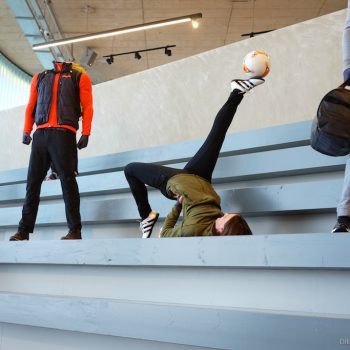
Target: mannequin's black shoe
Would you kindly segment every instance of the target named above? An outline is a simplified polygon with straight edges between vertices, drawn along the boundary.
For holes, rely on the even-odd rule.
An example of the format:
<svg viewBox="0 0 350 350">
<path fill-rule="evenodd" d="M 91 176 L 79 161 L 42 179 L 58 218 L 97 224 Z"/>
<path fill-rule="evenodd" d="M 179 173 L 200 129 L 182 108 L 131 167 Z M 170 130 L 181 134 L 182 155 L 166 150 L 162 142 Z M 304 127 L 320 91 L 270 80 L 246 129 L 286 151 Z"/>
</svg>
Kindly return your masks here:
<svg viewBox="0 0 350 350">
<path fill-rule="evenodd" d="M 24 231 L 18 231 L 17 233 L 12 236 L 11 236 L 9 240 L 12 241 L 18 241 L 29 240 L 29 233 Z"/>
<path fill-rule="evenodd" d="M 82 239 L 81 234 L 81 230 L 77 230 L 79 229 L 75 230 L 70 230 L 66 236 L 61 237 L 61 240 L 78 240 Z"/>
</svg>

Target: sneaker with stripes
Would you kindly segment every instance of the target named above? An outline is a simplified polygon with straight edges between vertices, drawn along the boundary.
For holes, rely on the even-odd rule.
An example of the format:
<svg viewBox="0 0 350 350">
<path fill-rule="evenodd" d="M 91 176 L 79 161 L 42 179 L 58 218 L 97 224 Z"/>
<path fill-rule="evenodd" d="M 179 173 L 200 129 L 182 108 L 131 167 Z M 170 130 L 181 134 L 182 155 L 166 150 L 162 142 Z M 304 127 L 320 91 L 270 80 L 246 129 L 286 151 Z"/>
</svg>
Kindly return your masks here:
<svg viewBox="0 0 350 350">
<path fill-rule="evenodd" d="M 153 228 L 157 221 L 159 216 L 159 213 L 154 211 L 151 211 L 147 218 L 141 221 L 140 224 L 140 229 L 142 233 L 142 238 L 148 238 L 151 236 Z"/>
<path fill-rule="evenodd" d="M 255 87 L 264 83 L 265 81 L 264 79 L 260 78 L 250 78 L 252 79 L 242 80 L 236 79 L 231 81 L 231 91 L 235 90 L 236 89 L 240 90 L 243 93 L 245 93 L 249 91 Z"/>
</svg>

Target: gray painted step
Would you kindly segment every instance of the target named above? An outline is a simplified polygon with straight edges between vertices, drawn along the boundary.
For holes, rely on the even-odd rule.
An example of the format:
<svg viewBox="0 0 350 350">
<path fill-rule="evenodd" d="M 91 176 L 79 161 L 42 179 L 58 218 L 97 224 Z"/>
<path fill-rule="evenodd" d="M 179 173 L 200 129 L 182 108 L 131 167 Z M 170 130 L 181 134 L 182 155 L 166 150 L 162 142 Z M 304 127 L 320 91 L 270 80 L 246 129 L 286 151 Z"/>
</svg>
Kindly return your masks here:
<svg viewBox="0 0 350 350">
<path fill-rule="evenodd" d="M 220 183 L 233 181 L 250 180 L 297 175 L 305 175 L 324 172 L 337 171 L 344 169 L 345 157 L 330 157 L 319 154 L 313 150 L 308 145 L 303 147 L 289 148 L 285 149 L 219 158 L 213 174 L 213 183 Z M 84 176 L 79 176 L 77 179 L 81 196 L 86 196 L 129 192 L 129 187 L 123 172 L 122 171 Z M 11 203 L 22 202 L 26 192 L 26 184 L 15 184 L 0 186 L 0 197 L 2 203 Z M 43 183 L 41 194 L 41 200 L 58 198 L 62 197 L 62 193 L 61 186 L 59 181 L 49 181 Z M 169 164 L 177 168 L 183 168 L 185 163 Z"/>
<path fill-rule="evenodd" d="M 344 234 L 276 234 L 264 236 L 193 237 L 185 238 L 144 239 L 125 239 L 66 241 L 1 242 L 0 247 L 0 264 L 23 264 L 113 266 L 150 266 L 201 267 L 295 269 L 335 269 L 350 270 L 350 235 Z"/>
<path fill-rule="evenodd" d="M 227 135 L 226 139 L 221 152 L 222 155 L 245 154 L 284 148 L 302 146 L 308 145 L 311 123 L 310 121 L 302 122 L 266 128 L 234 134 Z M 185 161 L 192 157 L 202 143 L 202 139 L 167 145 L 139 150 L 136 150 L 89 158 L 79 160 L 79 171 L 81 175 L 102 173 L 122 170 L 126 164 L 133 161 L 148 162 L 163 164 Z M 0 172 L 0 185 L 20 183 L 26 182 L 27 168 Z"/>
<path fill-rule="evenodd" d="M 350 327 L 350 319 L 344 316 L 312 313 L 302 313 L 276 312 L 269 310 L 239 309 L 233 308 L 222 308 L 161 303 L 132 302 L 107 299 L 68 297 L 61 297 L 27 294 L 0 293 L 0 322 L 10 323 L 57 329 L 165 342 L 232 350 L 263 349 L 276 348 L 286 350 L 323 350 L 334 349 L 341 339 L 345 337 Z M 293 336 L 293 341 L 286 340 Z"/>
<path fill-rule="evenodd" d="M 246 215 L 259 215 L 287 213 L 325 212 L 332 210 L 336 207 L 342 184 L 342 179 L 311 181 L 281 185 L 276 185 L 218 191 L 222 201 L 222 209 L 226 212 L 240 213 Z M 81 205 L 82 223 L 87 224 L 129 222 L 137 220 L 139 216 L 134 199 L 130 195 L 128 198 L 85 201 Z M 58 204 L 40 205 L 37 220 L 37 225 L 64 225 L 66 221 L 65 211 L 63 202 Z M 22 207 L 0 208 L 0 228 L 13 227 L 17 226 L 21 213 Z M 155 192 L 150 194 L 150 201 L 154 210 L 159 210 L 161 219 L 166 216 L 174 202 L 169 200 L 159 193 Z"/>
</svg>

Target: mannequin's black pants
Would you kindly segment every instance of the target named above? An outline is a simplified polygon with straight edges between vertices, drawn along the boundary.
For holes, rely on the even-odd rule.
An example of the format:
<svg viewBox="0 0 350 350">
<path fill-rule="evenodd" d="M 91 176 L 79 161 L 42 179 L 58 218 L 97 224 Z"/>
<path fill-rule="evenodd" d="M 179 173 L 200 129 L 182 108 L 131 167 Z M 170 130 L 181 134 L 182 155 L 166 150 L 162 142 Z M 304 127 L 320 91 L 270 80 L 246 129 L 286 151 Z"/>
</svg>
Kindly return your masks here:
<svg viewBox="0 0 350 350">
<path fill-rule="evenodd" d="M 52 163 L 59 173 L 65 206 L 65 210 L 68 226 L 70 230 L 81 229 L 80 206 L 80 196 L 74 172 L 75 171 L 77 155 L 76 136 L 72 131 L 62 128 L 44 128 L 35 130 L 33 137 L 32 147 L 28 171 L 26 192 L 26 196 L 22 211 L 22 218 L 19 224 L 19 231 L 33 232 L 36 220 L 40 198 L 41 185 L 46 175 L 52 161 Z M 49 213 L 54 217 L 55 213 Z"/>
</svg>

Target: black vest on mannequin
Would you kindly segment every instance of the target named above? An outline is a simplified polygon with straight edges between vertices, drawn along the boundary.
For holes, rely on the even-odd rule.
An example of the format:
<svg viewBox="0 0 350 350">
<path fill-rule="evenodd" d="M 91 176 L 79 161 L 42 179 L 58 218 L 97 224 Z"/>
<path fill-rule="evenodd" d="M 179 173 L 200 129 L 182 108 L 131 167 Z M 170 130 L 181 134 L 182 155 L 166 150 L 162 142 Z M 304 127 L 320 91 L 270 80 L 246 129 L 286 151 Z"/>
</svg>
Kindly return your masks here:
<svg viewBox="0 0 350 350">
<path fill-rule="evenodd" d="M 59 74 L 57 93 L 57 123 L 74 127 L 77 130 L 79 126 L 78 122 L 81 115 L 81 111 L 79 91 L 79 84 L 81 73 L 72 69 L 72 64 L 64 62 L 62 66 L 62 70 L 58 73 L 55 69 L 44 71 L 38 75 L 37 86 L 37 90 L 38 94 L 36 106 L 33 115 L 34 116 L 36 125 L 41 125 L 47 123 L 49 118 L 49 114 L 51 109 L 53 90 L 53 86 L 56 74 Z"/>
</svg>

